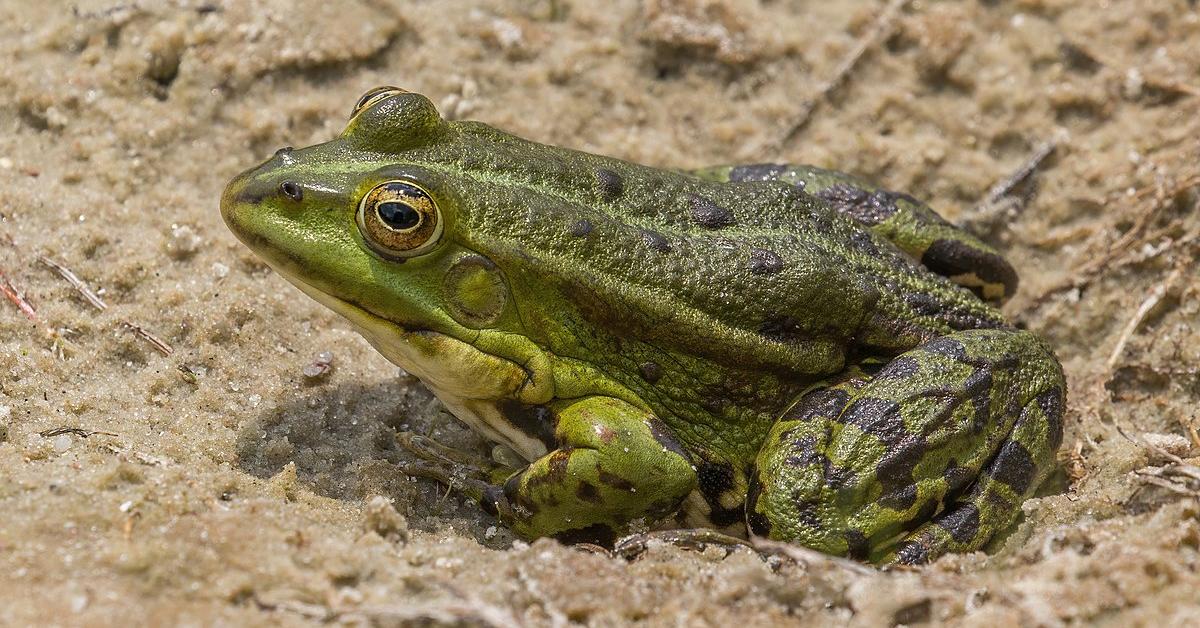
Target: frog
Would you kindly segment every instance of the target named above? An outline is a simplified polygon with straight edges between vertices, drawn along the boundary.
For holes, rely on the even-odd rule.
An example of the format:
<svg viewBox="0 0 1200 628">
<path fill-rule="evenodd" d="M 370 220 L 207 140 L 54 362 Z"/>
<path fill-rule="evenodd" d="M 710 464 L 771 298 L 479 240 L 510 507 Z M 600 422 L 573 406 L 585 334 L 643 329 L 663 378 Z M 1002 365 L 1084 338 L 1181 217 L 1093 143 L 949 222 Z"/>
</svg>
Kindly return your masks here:
<svg viewBox="0 0 1200 628">
<path fill-rule="evenodd" d="M 1010 322 L 999 308 L 1018 286 L 1017 273 L 996 248 L 950 223 L 921 201 L 837 171 L 782 162 L 671 170 L 531 141 L 479 122 L 445 119 L 426 96 L 391 86 L 372 89 L 356 102 L 344 131 L 328 141 L 300 149 L 287 147 L 233 179 L 223 191 L 219 211 L 234 234 L 281 277 L 344 318 L 383 356 L 425 384 L 447 410 L 498 448 L 493 460 L 429 442 L 402 472 L 449 482 L 517 536 L 606 545 L 634 530 L 705 530 L 741 539 L 763 537 L 874 564 L 922 564 L 946 554 L 983 550 L 1013 527 L 1024 503 L 1053 471 L 1062 436 L 1066 385 L 1061 365 L 1045 339 Z"/>
</svg>

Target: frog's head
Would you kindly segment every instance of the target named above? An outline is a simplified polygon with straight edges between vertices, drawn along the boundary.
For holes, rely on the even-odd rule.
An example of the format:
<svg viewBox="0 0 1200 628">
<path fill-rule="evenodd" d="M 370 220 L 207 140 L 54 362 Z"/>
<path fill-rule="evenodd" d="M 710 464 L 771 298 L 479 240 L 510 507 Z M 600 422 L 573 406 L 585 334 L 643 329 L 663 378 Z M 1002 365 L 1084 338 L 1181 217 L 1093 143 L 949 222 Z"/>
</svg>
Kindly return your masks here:
<svg viewBox="0 0 1200 628">
<path fill-rule="evenodd" d="M 332 141 L 302 149 L 282 149 L 266 162 L 239 175 L 227 187 L 221 200 L 221 213 L 231 230 L 280 274 L 315 299 L 348 318 L 383 355 L 425 381 L 462 419 L 494 423 L 495 406 L 504 402 L 541 403 L 549 399 L 552 377 L 536 367 L 547 358 L 524 335 L 503 272 L 488 258 L 464 244 L 456 227 L 462 202 L 447 172 L 410 156 L 445 142 L 456 132 L 425 97 L 395 88 L 378 88 L 361 97 L 344 132 Z M 503 433 L 513 426 L 491 425 L 491 436 L 527 456 L 539 455 L 539 447 L 523 435 Z"/>
</svg>

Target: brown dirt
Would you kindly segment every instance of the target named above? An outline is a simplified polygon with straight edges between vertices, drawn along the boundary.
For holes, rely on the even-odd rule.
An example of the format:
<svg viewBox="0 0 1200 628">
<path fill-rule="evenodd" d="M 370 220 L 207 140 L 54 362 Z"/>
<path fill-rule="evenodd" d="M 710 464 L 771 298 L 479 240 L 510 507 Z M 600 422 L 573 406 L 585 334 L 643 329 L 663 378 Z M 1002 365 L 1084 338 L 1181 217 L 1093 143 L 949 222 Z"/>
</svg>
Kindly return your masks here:
<svg viewBox="0 0 1200 628">
<path fill-rule="evenodd" d="M 534 1 L 236 0 L 71 4 L 53 1 L 0 4 L 0 270 L 36 311 L 36 324 L 5 299 L 0 314 L 0 623 L 149 623 L 565 625 L 788 623 L 877 625 L 898 623 L 1182 625 L 1200 622 L 1200 525 L 1195 462 L 1200 350 L 1196 256 L 1200 222 L 1200 19 L 1194 2 L 1183 0 L 913 2 L 791 142 L 777 144 L 801 107 L 871 26 L 884 3 L 721 0 Z M 1025 520 L 997 553 L 948 557 L 925 569 L 864 575 L 821 560 L 762 560 L 746 551 L 654 549 L 632 563 L 548 542 L 516 542 L 468 501 L 396 473 L 395 431 L 413 428 L 460 447 L 487 449 L 445 414 L 419 384 L 401 378 L 341 321 L 267 271 L 222 225 L 216 203 L 226 179 L 284 144 L 306 145 L 335 135 L 361 91 L 386 82 L 429 94 L 449 117 L 481 119 L 530 138 L 671 167 L 739 161 L 798 161 L 849 170 L 929 199 L 949 217 L 969 223 L 1010 254 L 1025 283 L 1007 311 L 1056 345 L 1071 382 L 1062 492 L 1026 503 Z M 971 209 L 1050 139 L 1059 142 L 1023 212 Z M 36 256 L 66 264 L 108 304 L 100 312 Z M 326 350 L 334 355 L 332 373 L 310 379 L 303 371 Z M 174 348 L 166 357 L 124 324 L 136 324 Z"/>
</svg>

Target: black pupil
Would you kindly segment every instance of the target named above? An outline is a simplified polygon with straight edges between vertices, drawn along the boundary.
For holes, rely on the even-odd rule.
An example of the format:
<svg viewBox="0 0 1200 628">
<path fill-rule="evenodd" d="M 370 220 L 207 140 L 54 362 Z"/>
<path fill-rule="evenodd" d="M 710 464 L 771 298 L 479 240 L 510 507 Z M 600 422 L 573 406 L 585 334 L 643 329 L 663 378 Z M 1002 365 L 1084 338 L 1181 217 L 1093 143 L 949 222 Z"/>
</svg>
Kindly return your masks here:
<svg viewBox="0 0 1200 628">
<path fill-rule="evenodd" d="M 420 214 L 412 207 L 406 203 L 399 201 L 386 201 L 377 205 L 376 210 L 381 220 L 389 227 L 395 230 L 406 230 L 415 227 L 421 220 Z"/>
</svg>

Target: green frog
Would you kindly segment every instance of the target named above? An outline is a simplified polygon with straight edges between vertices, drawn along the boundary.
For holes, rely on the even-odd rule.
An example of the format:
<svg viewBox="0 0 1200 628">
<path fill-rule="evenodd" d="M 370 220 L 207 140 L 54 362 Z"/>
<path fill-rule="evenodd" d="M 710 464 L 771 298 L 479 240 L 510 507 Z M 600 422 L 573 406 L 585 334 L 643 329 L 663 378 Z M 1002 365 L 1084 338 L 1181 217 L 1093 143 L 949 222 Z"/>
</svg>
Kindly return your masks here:
<svg viewBox="0 0 1200 628">
<path fill-rule="evenodd" d="M 876 563 L 922 563 L 948 552 L 976 551 L 1013 524 L 1023 503 L 1050 472 L 1061 440 L 1065 385 L 1062 369 L 1046 342 L 1008 322 L 996 307 L 1018 287 L 1015 271 L 992 247 L 945 221 L 922 202 L 837 172 L 801 165 L 763 164 L 672 171 L 528 141 L 477 122 L 445 121 L 427 97 L 386 86 L 363 95 L 339 137 L 304 149 L 285 148 L 230 182 L 220 206 L 229 228 L 283 277 L 345 318 L 383 355 L 424 382 L 454 415 L 510 453 L 508 464 L 471 465 L 447 447 L 426 447 L 426 460 L 405 471 L 452 481 L 519 536 L 608 543 L 628 530 L 659 526 L 758 535 Z"/>
</svg>

